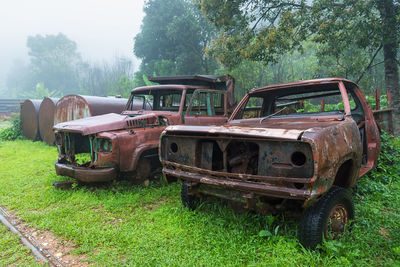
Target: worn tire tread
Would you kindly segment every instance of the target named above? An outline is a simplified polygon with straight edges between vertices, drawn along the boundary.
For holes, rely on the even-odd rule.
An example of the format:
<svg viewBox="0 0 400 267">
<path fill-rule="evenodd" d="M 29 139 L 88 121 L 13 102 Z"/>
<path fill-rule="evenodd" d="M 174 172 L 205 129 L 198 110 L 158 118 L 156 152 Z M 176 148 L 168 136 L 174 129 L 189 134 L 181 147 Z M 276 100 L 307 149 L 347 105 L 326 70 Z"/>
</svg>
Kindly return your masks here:
<svg viewBox="0 0 400 267">
<path fill-rule="evenodd" d="M 340 203 L 344 204 L 348 212 L 349 219 L 350 221 L 354 219 L 354 206 L 351 195 L 347 189 L 337 186 L 333 186 L 317 203 L 310 207 L 305 209 L 299 226 L 299 241 L 305 248 L 314 249 L 322 242 L 323 238 L 323 234 L 325 230 L 325 225 L 331 210 L 336 204 Z"/>
</svg>

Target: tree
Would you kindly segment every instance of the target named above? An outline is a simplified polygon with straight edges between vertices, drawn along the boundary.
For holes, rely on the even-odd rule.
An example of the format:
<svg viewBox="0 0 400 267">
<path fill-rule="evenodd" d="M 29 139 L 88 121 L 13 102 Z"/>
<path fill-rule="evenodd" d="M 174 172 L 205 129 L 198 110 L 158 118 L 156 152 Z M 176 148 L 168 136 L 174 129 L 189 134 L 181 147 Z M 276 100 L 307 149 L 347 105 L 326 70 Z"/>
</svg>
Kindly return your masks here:
<svg viewBox="0 0 400 267">
<path fill-rule="evenodd" d="M 79 85 L 81 93 L 85 94 L 102 96 L 113 95 L 120 95 L 129 96 L 129 92 L 134 86 L 132 79 L 133 79 L 133 67 L 130 59 L 123 57 L 115 57 L 113 62 L 93 63 L 85 63 L 81 65 L 79 73 Z"/>
<path fill-rule="evenodd" d="M 30 67 L 32 74 L 32 82 L 31 87 L 34 88 L 36 84 L 42 82 L 51 90 L 56 90 L 63 94 L 70 94 L 79 90 L 79 86 L 76 68 L 81 62 L 81 57 L 77 50 L 77 46 L 75 42 L 69 39 L 64 34 L 60 33 L 57 35 L 44 35 L 29 36 L 27 40 L 27 46 L 29 50 L 30 62 Z"/>
<path fill-rule="evenodd" d="M 146 14 L 143 20 L 141 32 L 135 37 L 134 52 L 136 56 L 142 60 L 140 71 L 137 75 L 140 79 L 143 74 L 154 76 L 167 75 L 190 74 L 209 73 L 214 71 L 217 66 L 215 60 L 207 57 L 204 50 L 216 33 L 215 29 L 204 17 L 198 8 L 193 5 L 192 1 L 186 0 L 173 0 L 169 1 L 161 0 L 151 0 L 146 3 L 144 10 Z"/>
<path fill-rule="evenodd" d="M 348 51 L 359 51 L 369 56 L 362 62 L 363 68 L 359 70 L 359 79 L 363 78 L 364 74 L 373 66 L 379 51 L 383 49 L 386 88 L 392 93 L 393 98 L 395 134 L 400 135 L 400 104 L 398 62 L 397 58 L 400 10 L 400 4 L 398 0 L 316 0 L 312 1 L 300 0 L 240 0 L 236 1 L 214 0 L 199 0 L 202 11 L 220 30 L 220 34 L 212 43 L 210 51 L 221 63 L 232 68 L 243 60 L 261 61 L 265 63 L 276 62 L 279 56 L 295 49 L 302 49 L 302 41 L 310 39 L 319 44 L 319 55 L 331 55 L 339 62 L 347 58 Z"/>
<path fill-rule="evenodd" d="M 34 88 L 30 87 L 33 83 L 32 82 L 32 75 L 29 66 L 23 61 L 19 59 L 15 59 L 7 75 L 6 85 L 8 90 L 5 90 L 3 94 L 8 97 L 12 97 L 15 98 L 23 96 L 27 96 L 34 91 Z"/>
</svg>

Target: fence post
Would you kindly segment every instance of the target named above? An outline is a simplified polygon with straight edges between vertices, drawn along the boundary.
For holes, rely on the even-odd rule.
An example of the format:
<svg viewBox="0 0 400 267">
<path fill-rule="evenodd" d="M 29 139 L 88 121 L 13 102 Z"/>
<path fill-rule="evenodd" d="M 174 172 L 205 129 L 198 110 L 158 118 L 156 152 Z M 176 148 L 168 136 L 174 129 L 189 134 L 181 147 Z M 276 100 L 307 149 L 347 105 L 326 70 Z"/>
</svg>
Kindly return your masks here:
<svg viewBox="0 0 400 267">
<path fill-rule="evenodd" d="M 387 102 L 388 108 L 391 108 L 392 106 L 391 92 L 388 90 L 387 91 Z"/>
<path fill-rule="evenodd" d="M 376 89 L 375 94 L 376 105 L 375 110 L 380 110 L 380 89 L 378 89 L 380 88 Z"/>
</svg>

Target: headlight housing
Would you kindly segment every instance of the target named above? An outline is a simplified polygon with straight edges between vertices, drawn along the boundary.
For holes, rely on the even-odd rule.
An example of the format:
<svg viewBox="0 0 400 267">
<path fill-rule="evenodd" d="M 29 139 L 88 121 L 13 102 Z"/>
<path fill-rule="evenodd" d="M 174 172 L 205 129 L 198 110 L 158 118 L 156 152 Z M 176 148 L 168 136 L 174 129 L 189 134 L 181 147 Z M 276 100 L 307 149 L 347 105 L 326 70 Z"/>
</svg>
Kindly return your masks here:
<svg viewBox="0 0 400 267">
<path fill-rule="evenodd" d="M 112 144 L 111 140 L 104 138 L 96 138 L 94 144 L 94 150 L 97 152 L 104 153 L 108 153 L 112 152 Z"/>
</svg>

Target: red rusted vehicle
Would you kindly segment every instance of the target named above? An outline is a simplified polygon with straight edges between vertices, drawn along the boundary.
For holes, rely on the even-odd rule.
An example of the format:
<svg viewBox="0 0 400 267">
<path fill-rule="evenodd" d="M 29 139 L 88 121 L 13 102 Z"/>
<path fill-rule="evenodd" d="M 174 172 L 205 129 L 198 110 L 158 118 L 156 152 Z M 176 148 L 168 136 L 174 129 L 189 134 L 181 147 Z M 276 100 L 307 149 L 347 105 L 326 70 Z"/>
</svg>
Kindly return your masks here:
<svg viewBox="0 0 400 267">
<path fill-rule="evenodd" d="M 60 123 L 55 125 L 56 143 L 59 153 L 55 168 L 58 175 L 69 176 L 83 182 L 99 182 L 110 181 L 119 177 L 131 179 L 140 182 L 146 181 L 160 164 L 158 158 L 158 148 L 160 133 L 169 125 L 183 124 L 194 125 L 222 124 L 227 122 L 229 110 L 233 110 L 232 105 L 234 80 L 230 75 L 220 76 L 198 76 L 157 77 L 149 80 L 160 83 L 159 85 L 140 87 L 132 90 L 130 98 L 124 111 L 120 114 L 113 113 Z"/>
<path fill-rule="evenodd" d="M 354 186 L 359 178 L 367 173 L 375 166 L 380 150 L 380 136 L 377 124 L 372 111 L 359 87 L 349 80 L 337 78 L 328 78 L 268 86 L 251 90 L 237 106 L 227 124 L 220 126 L 170 126 L 161 134 L 160 147 L 160 159 L 163 165 L 163 175 L 168 178 L 173 177 L 183 179 L 181 197 L 184 205 L 194 210 L 200 197 L 209 195 L 239 202 L 247 209 L 268 213 L 274 213 L 293 205 L 303 209 L 303 213 L 299 229 L 299 240 L 305 247 L 314 248 L 321 242 L 323 235 L 327 238 L 339 236 L 354 218 L 354 207 L 348 188 Z M 382 118 L 389 118 L 390 109 L 374 112 Z M 390 125 L 387 121 L 381 123 L 382 127 Z"/>
</svg>

